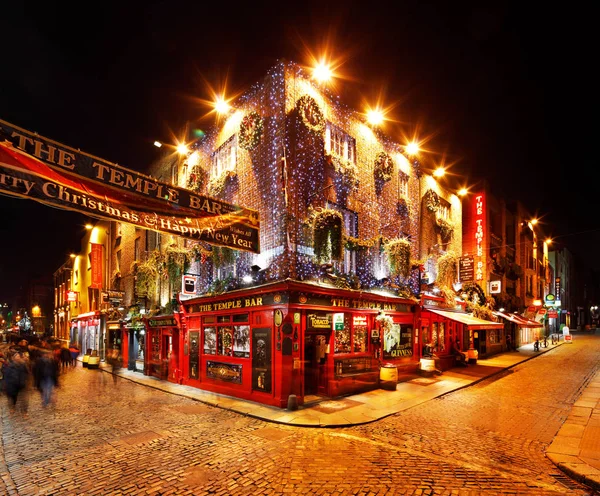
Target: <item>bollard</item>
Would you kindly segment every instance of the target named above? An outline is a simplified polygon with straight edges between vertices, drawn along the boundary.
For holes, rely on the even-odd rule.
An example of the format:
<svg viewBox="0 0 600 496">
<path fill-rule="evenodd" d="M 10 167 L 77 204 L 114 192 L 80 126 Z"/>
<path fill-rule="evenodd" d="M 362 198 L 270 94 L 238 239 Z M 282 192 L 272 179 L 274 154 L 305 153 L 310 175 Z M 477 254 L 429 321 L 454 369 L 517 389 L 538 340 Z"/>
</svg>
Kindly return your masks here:
<svg viewBox="0 0 600 496">
<path fill-rule="evenodd" d="M 295 394 L 290 394 L 288 397 L 288 403 L 287 410 L 292 411 L 298 410 L 298 406 L 297 397 Z"/>
</svg>

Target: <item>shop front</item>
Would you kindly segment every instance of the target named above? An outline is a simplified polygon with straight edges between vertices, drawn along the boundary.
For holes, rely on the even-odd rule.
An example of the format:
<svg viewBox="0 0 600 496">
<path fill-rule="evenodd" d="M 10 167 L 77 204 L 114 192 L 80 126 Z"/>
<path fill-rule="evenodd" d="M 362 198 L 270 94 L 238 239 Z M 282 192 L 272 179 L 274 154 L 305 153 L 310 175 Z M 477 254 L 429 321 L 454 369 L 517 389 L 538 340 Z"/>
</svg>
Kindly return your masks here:
<svg viewBox="0 0 600 496">
<path fill-rule="evenodd" d="M 146 332 L 145 339 L 145 348 L 144 375 L 150 375 L 165 380 L 176 383 L 180 383 L 181 372 L 179 368 L 179 361 L 181 345 L 179 340 L 181 339 L 178 318 L 174 315 L 164 315 L 144 319 Z"/>
<path fill-rule="evenodd" d="M 501 312 L 494 312 L 495 315 L 503 319 L 505 323 L 505 327 L 504 331 L 505 335 L 505 340 L 510 335 L 509 339 L 513 346 L 513 347 L 517 348 L 525 344 L 532 343 L 539 334 L 543 324 L 514 313 L 508 314 Z"/>
<path fill-rule="evenodd" d="M 419 317 L 421 334 L 423 344 L 421 351 L 422 356 L 434 355 L 438 358 L 440 370 L 446 370 L 455 366 L 456 361 L 455 348 L 466 353 L 470 361 L 475 361 L 480 357 L 488 356 L 502 351 L 502 334 L 503 324 L 477 318 L 465 312 L 462 306 L 450 307 L 444 304 L 444 299 L 433 297 L 424 297 Z"/>
<path fill-rule="evenodd" d="M 105 349 L 105 325 L 106 327 L 105 316 L 99 310 L 87 313 L 79 314 L 71 320 L 71 325 L 70 338 L 72 343 L 77 343 L 83 354 L 96 350 L 98 356 L 104 359 Z"/>
<path fill-rule="evenodd" d="M 179 360 L 182 383 L 208 390 L 280 407 L 287 406 L 289 394 L 296 395 L 299 405 L 316 397 L 333 397 L 379 388 L 379 369 L 382 361 L 393 364 L 400 370 L 413 372 L 418 368 L 417 344 L 414 323 L 416 305 L 414 301 L 351 290 L 342 290 L 305 283 L 291 281 L 231 292 L 226 295 L 196 298 L 183 301 L 182 343 L 183 353 Z"/>
</svg>

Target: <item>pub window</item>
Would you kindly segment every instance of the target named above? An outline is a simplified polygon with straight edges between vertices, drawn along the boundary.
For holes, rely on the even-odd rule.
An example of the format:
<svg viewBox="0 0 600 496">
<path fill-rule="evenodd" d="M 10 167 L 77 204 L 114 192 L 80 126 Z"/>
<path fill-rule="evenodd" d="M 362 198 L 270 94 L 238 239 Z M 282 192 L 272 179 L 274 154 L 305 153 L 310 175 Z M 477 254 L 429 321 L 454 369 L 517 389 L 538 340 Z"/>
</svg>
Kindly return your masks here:
<svg viewBox="0 0 600 496">
<path fill-rule="evenodd" d="M 351 163 L 355 163 L 356 157 L 356 140 L 338 127 L 328 121 L 326 127 L 325 146 L 326 152 L 330 153 L 340 158 L 350 161 Z"/>
<path fill-rule="evenodd" d="M 218 315 L 217 318 L 217 322 L 220 323 L 230 322 L 231 320 L 231 316 L 229 315 Z"/>
<path fill-rule="evenodd" d="M 398 190 L 399 198 L 401 198 L 408 199 L 408 195 L 409 191 L 408 188 L 409 180 L 409 176 L 405 173 L 401 171 L 399 171 L 399 185 Z"/>
<path fill-rule="evenodd" d="M 224 143 L 213 153 L 210 174 L 211 177 L 218 177 L 222 174 L 227 171 L 235 172 L 237 159 L 237 135 L 234 135 Z"/>
<path fill-rule="evenodd" d="M 401 326 L 398 324 L 394 324 L 388 328 L 384 328 L 383 337 L 383 359 L 389 359 L 397 358 L 400 356 Z"/>
<path fill-rule="evenodd" d="M 351 329 L 349 323 L 348 316 L 345 314 L 344 319 L 343 328 L 335 330 L 335 341 L 334 354 L 349 353 L 352 351 L 351 345 Z"/>
<path fill-rule="evenodd" d="M 233 322 L 249 322 L 249 314 L 247 313 L 243 313 L 245 314 L 234 314 L 233 317 Z"/>
<path fill-rule="evenodd" d="M 364 353 L 368 351 L 368 329 L 366 323 L 366 318 L 357 316 L 353 320 L 353 352 Z"/>
<path fill-rule="evenodd" d="M 342 214 L 343 222 L 343 231 L 347 236 L 358 237 L 358 217 L 355 211 L 339 207 L 334 208 Z M 355 250 L 349 250 L 344 247 L 343 261 L 335 262 L 336 269 L 337 269 L 344 273 L 356 272 L 356 254 Z"/>
<path fill-rule="evenodd" d="M 233 357 L 250 358 L 250 327 L 247 325 L 234 325 L 233 339 Z"/>
<path fill-rule="evenodd" d="M 216 317 L 213 315 L 209 316 L 206 316 L 202 318 L 203 323 L 206 324 L 212 324 L 216 322 Z"/>
<path fill-rule="evenodd" d="M 218 355 L 227 356 L 233 356 L 233 327 L 219 327 L 218 330 L 217 341 L 218 345 L 217 352 Z"/>
<path fill-rule="evenodd" d="M 204 329 L 204 354 L 209 355 L 216 355 L 216 328 L 212 327 L 208 327 Z"/>
</svg>

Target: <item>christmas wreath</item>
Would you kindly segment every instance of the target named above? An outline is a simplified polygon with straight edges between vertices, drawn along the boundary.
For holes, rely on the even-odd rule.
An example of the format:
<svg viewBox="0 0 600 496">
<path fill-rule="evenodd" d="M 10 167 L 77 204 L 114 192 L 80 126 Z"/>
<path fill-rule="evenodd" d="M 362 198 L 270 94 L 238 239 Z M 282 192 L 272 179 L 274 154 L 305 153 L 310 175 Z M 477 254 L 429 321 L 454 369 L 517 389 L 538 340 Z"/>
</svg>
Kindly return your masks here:
<svg viewBox="0 0 600 496">
<path fill-rule="evenodd" d="M 342 259 L 343 249 L 343 221 L 341 213 L 333 209 L 323 208 L 314 215 L 313 224 L 313 247 L 315 255 L 318 260 L 324 260 L 330 257 L 331 259 L 338 260 Z"/>
<path fill-rule="evenodd" d="M 200 192 L 203 188 L 205 184 L 207 174 L 203 167 L 195 165 L 191 170 L 188 180 L 187 188 L 195 192 Z"/>
<path fill-rule="evenodd" d="M 438 211 L 440 206 L 440 202 L 439 197 L 437 193 L 431 189 L 429 189 L 424 196 L 425 205 L 429 211 L 434 213 Z"/>
<path fill-rule="evenodd" d="M 263 120 L 257 112 L 253 111 L 244 116 L 240 125 L 239 134 L 239 146 L 244 149 L 249 150 L 253 150 L 260 142 L 263 129 Z"/>
<path fill-rule="evenodd" d="M 306 94 L 298 99 L 297 106 L 298 111 L 304 125 L 311 131 L 317 134 L 319 134 L 323 132 L 325 125 L 325 120 L 322 112 L 315 100 Z"/>
<path fill-rule="evenodd" d="M 388 182 L 392 179 L 393 165 L 394 165 L 393 160 L 390 155 L 385 152 L 380 152 L 377 156 L 375 160 L 375 174 L 377 179 L 384 182 Z"/>
</svg>

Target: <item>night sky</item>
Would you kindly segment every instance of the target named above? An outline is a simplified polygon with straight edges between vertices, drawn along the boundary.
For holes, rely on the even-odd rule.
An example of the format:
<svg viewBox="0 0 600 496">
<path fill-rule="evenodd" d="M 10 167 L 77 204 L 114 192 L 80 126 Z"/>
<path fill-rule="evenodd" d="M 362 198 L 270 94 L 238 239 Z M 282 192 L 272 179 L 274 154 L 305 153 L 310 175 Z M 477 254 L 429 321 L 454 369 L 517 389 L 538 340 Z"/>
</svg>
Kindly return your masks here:
<svg viewBox="0 0 600 496">
<path fill-rule="evenodd" d="M 595 67 L 593 12 L 526 8 L 524 4 L 474 7 L 449 2 L 443 6 L 369 2 L 271 4 L 258 7 L 258 2 L 219 4 L 211 10 L 201 2 L 96 3 L 87 18 L 75 10 L 46 3 L 27 7 L 15 1 L 3 6 L 2 65 L 0 72 L 0 119 L 140 172 L 159 154 L 153 141 L 174 142 L 174 133 L 188 121 L 206 130 L 215 120 L 204 100 L 212 100 L 210 88 L 221 89 L 226 82 L 227 96 L 233 96 L 259 80 L 281 58 L 309 65 L 311 53 L 319 58 L 325 51 L 340 64 L 336 93 L 348 106 L 362 110 L 364 102 L 391 107 L 384 131 L 402 144 L 404 136 L 430 137 L 423 166 L 450 165 L 450 183 L 475 185 L 485 178 L 499 196 L 521 200 L 541 221 L 541 230 L 582 258 L 590 267 L 599 268 L 595 247 L 600 245 L 600 222 L 597 218 L 597 153 L 592 149 L 599 99 L 593 91 Z M 28 278 L 54 272 L 80 244 L 85 216 L 0 196 L 0 301 L 11 297 Z"/>
</svg>

